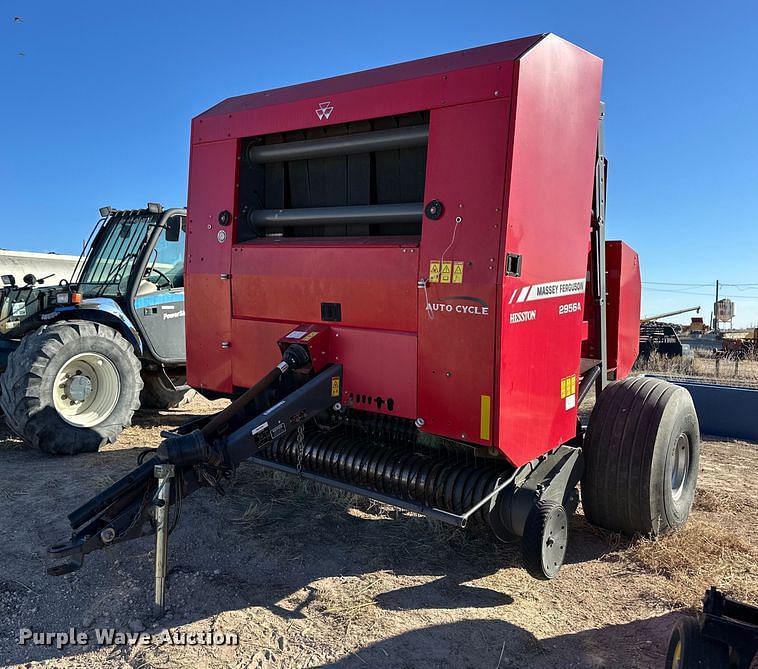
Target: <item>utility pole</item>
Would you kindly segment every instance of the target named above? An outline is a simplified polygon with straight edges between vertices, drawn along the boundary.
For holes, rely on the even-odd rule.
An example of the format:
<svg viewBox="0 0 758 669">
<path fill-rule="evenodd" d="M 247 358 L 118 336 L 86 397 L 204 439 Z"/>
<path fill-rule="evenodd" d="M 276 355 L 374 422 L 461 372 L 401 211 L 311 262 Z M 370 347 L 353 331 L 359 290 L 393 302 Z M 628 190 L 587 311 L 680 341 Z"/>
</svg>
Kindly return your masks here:
<svg viewBox="0 0 758 669">
<path fill-rule="evenodd" d="M 718 335 L 719 329 L 719 316 L 718 312 L 719 292 L 719 280 L 716 280 L 715 289 L 714 317 L 714 330 Z"/>
</svg>

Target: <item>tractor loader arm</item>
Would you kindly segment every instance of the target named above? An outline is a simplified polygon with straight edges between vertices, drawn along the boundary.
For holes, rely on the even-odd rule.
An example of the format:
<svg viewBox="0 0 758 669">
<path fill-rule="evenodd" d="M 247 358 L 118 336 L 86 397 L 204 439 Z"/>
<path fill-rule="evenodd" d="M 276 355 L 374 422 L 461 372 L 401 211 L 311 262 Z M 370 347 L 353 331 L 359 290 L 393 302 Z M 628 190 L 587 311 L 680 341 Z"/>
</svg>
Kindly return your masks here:
<svg viewBox="0 0 758 669">
<path fill-rule="evenodd" d="M 202 428 L 169 436 L 163 440 L 152 456 L 139 463 L 135 469 L 68 515 L 72 533 L 68 541 L 51 545 L 48 549 L 49 556 L 58 562 L 47 570 L 51 575 L 63 575 L 81 567 L 85 555 L 95 550 L 154 533 L 152 522 L 154 509 L 163 503 L 159 498 L 158 481 L 154 475 L 155 465 L 170 464 L 175 466 L 177 484 L 170 489 L 170 505 L 176 504 L 178 513 L 183 499 L 200 487 L 212 487 L 222 493 L 220 482 L 243 462 L 271 444 L 274 439 L 286 436 L 314 416 L 332 407 L 336 403 L 334 389 L 341 387 L 342 365 L 330 365 L 314 376 L 307 349 L 291 344 L 285 351 L 281 362 L 257 383 L 226 408 L 213 416 Z"/>
</svg>

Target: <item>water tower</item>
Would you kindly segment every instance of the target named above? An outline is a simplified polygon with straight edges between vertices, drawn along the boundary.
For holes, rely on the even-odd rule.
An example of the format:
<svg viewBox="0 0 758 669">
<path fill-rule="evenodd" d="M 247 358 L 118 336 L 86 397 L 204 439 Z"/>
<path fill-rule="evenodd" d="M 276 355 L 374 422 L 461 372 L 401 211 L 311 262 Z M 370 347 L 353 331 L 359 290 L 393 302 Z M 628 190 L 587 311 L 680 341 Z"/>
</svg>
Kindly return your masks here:
<svg viewBox="0 0 758 669">
<path fill-rule="evenodd" d="M 735 309 L 734 302 L 726 297 L 715 302 L 714 307 L 714 312 L 717 323 L 728 323 L 731 330 L 733 323 L 732 323 L 735 313 Z"/>
</svg>

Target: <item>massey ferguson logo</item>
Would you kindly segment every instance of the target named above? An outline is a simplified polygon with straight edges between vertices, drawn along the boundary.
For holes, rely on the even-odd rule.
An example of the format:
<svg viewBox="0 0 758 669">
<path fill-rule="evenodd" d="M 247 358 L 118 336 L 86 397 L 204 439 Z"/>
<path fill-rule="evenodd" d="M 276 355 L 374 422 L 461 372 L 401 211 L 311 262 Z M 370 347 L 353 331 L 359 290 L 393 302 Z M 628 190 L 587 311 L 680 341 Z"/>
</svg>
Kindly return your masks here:
<svg viewBox="0 0 758 669">
<path fill-rule="evenodd" d="M 319 120 L 328 120 L 334 108 L 329 100 L 325 102 L 320 102 L 315 112 Z"/>
</svg>

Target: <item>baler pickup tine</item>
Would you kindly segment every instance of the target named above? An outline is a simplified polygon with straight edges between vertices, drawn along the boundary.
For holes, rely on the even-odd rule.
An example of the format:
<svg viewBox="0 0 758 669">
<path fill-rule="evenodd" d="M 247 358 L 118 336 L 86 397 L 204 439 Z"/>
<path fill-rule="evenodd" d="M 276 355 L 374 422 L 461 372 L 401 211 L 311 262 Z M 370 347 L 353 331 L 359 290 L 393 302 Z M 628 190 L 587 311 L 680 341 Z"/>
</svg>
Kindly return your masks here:
<svg viewBox="0 0 758 669">
<path fill-rule="evenodd" d="M 368 488 L 357 486 L 348 482 L 324 476 L 281 463 L 258 457 L 253 457 L 249 460 L 259 466 L 289 474 L 293 474 L 324 485 L 368 498 L 381 503 L 389 504 L 407 511 L 414 512 L 432 519 L 461 528 L 465 528 L 470 517 L 499 494 L 504 489 L 513 482 L 519 470 L 503 481 L 499 480 L 494 489 L 473 506 L 462 514 L 458 514 L 434 507 L 377 492 Z"/>
</svg>

